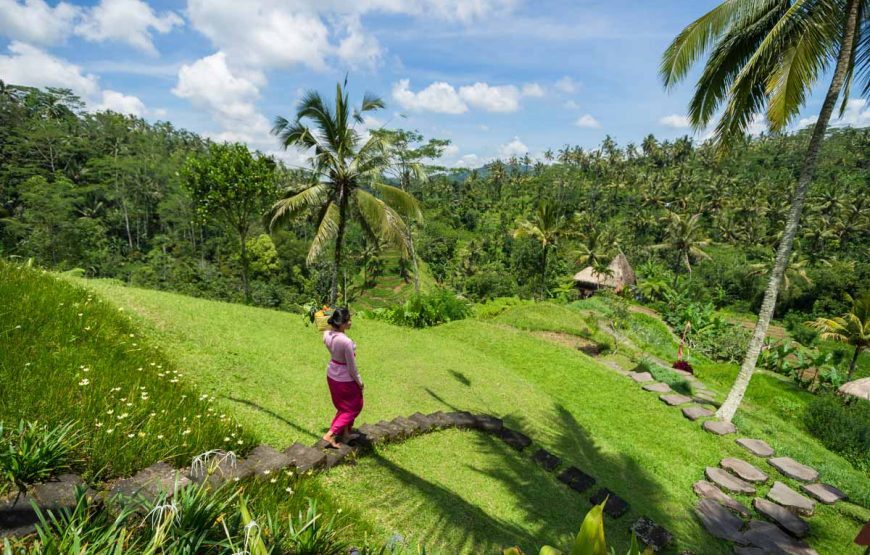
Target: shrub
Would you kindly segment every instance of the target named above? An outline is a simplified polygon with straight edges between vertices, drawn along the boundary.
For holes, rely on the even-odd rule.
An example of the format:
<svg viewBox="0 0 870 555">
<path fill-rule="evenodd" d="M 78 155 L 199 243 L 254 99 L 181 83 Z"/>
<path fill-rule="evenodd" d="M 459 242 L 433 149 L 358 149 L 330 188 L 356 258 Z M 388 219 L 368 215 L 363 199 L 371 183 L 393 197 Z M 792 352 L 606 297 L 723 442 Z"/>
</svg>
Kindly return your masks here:
<svg viewBox="0 0 870 555">
<path fill-rule="evenodd" d="M 870 471 L 870 402 L 859 400 L 846 404 L 832 395 L 823 395 L 814 399 L 807 407 L 804 420 L 807 429 L 829 449 L 840 454 L 850 461 L 858 470 Z"/>
<path fill-rule="evenodd" d="M 783 320 L 784 325 L 791 335 L 794 340 L 805 346 L 811 346 L 818 340 L 819 332 L 804 324 L 809 319 L 805 314 L 794 312 L 790 312 Z"/>
<path fill-rule="evenodd" d="M 27 423 L 20 421 L 17 428 L 6 430 L 0 421 L 0 472 L 5 479 L 15 484 L 21 492 L 25 491 L 27 485 L 43 481 L 70 468 L 72 453 L 80 443 L 79 435 L 74 431 L 74 422 L 51 428 L 39 425 L 35 422 Z"/>
<path fill-rule="evenodd" d="M 489 300 L 474 306 L 474 312 L 477 318 L 484 320 L 494 318 L 513 307 L 518 306 L 534 304 L 534 301 L 522 299 L 515 297 L 500 297 Z"/>
<path fill-rule="evenodd" d="M 691 394 L 691 386 L 682 376 L 671 370 L 663 367 L 647 359 L 642 359 L 634 370 L 637 372 L 649 372 L 656 381 L 662 382 L 667 384 L 677 392 L 689 395 Z"/>
<path fill-rule="evenodd" d="M 751 335 L 751 331 L 737 324 L 730 324 L 720 320 L 717 325 L 712 326 L 699 333 L 690 336 L 692 346 L 716 361 L 739 362 L 743 358 Z"/>
<path fill-rule="evenodd" d="M 451 321 L 465 319 L 470 315 L 471 309 L 469 303 L 448 290 L 442 289 L 428 294 L 415 294 L 402 304 L 364 312 L 364 315 L 388 322 L 397 325 L 416 328 L 428 327 Z"/>
</svg>

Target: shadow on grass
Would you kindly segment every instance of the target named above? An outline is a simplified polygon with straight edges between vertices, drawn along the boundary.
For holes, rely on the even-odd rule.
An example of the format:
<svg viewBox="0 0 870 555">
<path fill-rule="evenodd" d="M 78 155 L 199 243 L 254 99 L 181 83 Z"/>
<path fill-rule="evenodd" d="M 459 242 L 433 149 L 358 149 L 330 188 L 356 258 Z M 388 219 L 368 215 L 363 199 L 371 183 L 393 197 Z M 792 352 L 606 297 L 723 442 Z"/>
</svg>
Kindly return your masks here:
<svg viewBox="0 0 870 555">
<path fill-rule="evenodd" d="M 469 378 L 464 374 L 460 372 L 453 370 L 449 370 L 449 372 L 456 380 L 462 384 L 467 387 L 471 386 L 471 382 Z"/>
<path fill-rule="evenodd" d="M 220 395 L 224 398 L 234 402 L 248 406 L 256 410 L 266 414 L 282 422 L 288 426 L 299 432 L 307 435 L 315 439 L 319 439 L 320 436 L 309 430 L 289 420 L 285 417 L 268 408 L 262 406 L 250 400 L 233 397 L 232 396 Z"/>
</svg>

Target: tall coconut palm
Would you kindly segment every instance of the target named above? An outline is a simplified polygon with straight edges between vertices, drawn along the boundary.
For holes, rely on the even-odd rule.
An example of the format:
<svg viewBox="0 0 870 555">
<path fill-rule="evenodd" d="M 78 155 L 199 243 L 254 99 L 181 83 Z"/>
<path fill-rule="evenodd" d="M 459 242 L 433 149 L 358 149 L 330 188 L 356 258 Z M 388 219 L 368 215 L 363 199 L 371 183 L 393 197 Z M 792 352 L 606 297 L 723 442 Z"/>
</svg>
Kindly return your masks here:
<svg viewBox="0 0 870 555">
<path fill-rule="evenodd" d="M 865 292 L 858 300 L 847 295 L 847 300 L 852 304 L 851 309 L 846 313 L 836 318 L 819 318 L 806 324 L 819 331 L 822 339 L 845 343 L 855 348 L 847 374 L 847 380 L 851 380 L 859 355 L 862 350 L 870 349 L 870 292 Z"/>
<path fill-rule="evenodd" d="M 569 221 L 561 207 L 551 200 L 545 199 L 540 202 L 532 215 L 528 218 L 519 221 L 518 226 L 513 233 L 514 238 L 529 237 L 540 243 L 542 248 L 541 271 L 541 298 L 546 298 L 547 292 L 546 279 L 549 253 L 556 245 L 558 239 L 566 233 L 569 225 Z"/>
<path fill-rule="evenodd" d="M 384 135 L 372 134 L 364 143 L 355 125 L 363 123 L 362 113 L 384 108 L 383 100 L 367 93 L 358 109 L 353 109 L 349 102 L 345 84 L 338 83 L 332 108 L 317 91 L 308 91 L 299 102 L 295 119 L 291 121 L 277 116 L 272 133 L 278 136 L 283 148 L 295 147 L 311 153 L 311 181 L 302 191 L 295 191 L 274 204 L 270 213 L 270 229 L 292 217 L 309 210 L 316 210 L 316 232 L 308 252 L 307 263 L 312 264 L 329 244 L 333 245 L 333 263 L 329 303 L 336 303 L 339 271 L 342 263 L 345 230 L 351 218 L 358 221 L 367 233 L 395 244 L 407 253 L 407 226 L 399 213 L 421 217 L 419 205 L 411 194 L 382 182 L 383 171 L 389 164 Z"/>
<path fill-rule="evenodd" d="M 677 253 L 679 259 L 690 274 L 692 270 L 691 260 L 710 259 L 709 255 L 704 250 L 712 243 L 703 234 L 703 229 L 700 222 L 700 213 L 685 217 L 674 212 L 669 212 L 667 218 L 668 222 L 665 241 L 649 248 L 656 250 L 666 250 Z"/>
<path fill-rule="evenodd" d="M 738 376 L 725 402 L 717 412 L 719 418 L 730 422 L 748 388 L 773 313 L 781 281 L 799 224 L 805 198 L 815 172 L 819 151 L 837 100 L 842 96 L 844 109 L 854 79 L 865 96 L 870 92 L 870 30 L 868 26 L 869 0 L 727 0 L 687 26 L 674 40 L 663 55 L 660 73 L 666 87 L 671 88 L 686 77 L 690 68 L 707 52 L 711 51 L 689 106 L 689 118 L 696 129 L 704 129 L 723 105 L 724 109 L 715 131 L 716 142 L 723 148 L 743 138 L 749 125 L 766 105 L 766 117 L 772 132 L 781 131 L 796 117 L 816 82 L 834 65 L 832 77 L 807 148 L 773 269 L 771 273 L 757 323 Z"/>
<path fill-rule="evenodd" d="M 813 283 L 807 272 L 809 265 L 809 261 L 801 256 L 796 252 L 792 252 L 789 263 L 783 274 L 782 283 L 782 289 L 784 293 L 790 289 L 793 282 L 801 281 L 806 285 L 811 286 Z M 751 264 L 747 273 L 750 276 L 756 277 L 769 275 L 772 267 L 775 262 L 775 257 L 771 257 L 770 259 L 763 262 Z"/>
</svg>

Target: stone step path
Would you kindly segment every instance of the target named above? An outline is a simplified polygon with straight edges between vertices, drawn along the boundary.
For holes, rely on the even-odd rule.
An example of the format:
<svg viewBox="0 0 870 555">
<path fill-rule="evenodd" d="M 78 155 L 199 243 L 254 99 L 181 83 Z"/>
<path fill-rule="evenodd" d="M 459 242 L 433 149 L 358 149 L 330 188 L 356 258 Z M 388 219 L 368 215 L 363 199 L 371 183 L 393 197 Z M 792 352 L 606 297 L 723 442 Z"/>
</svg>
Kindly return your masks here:
<svg viewBox="0 0 870 555">
<path fill-rule="evenodd" d="M 790 478 L 806 482 L 815 482 L 819 479 L 819 475 L 818 471 L 808 466 L 802 464 L 789 457 L 768 458 L 768 463 L 784 475 Z"/>
<path fill-rule="evenodd" d="M 757 492 L 755 486 L 728 472 L 720 468 L 714 467 L 707 467 L 705 470 L 706 477 L 712 482 L 721 488 L 736 493 L 753 495 Z"/>
<path fill-rule="evenodd" d="M 749 518 L 751 514 L 750 510 L 741 503 L 735 500 L 723 492 L 714 484 L 704 480 L 700 480 L 693 485 L 693 489 L 697 495 L 703 499 L 709 499 L 716 502 L 742 517 Z"/>
<path fill-rule="evenodd" d="M 671 387 L 667 384 L 662 382 L 652 382 L 654 383 L 649 383 L 642 386 L 643 390 L 651 392 L 664 393 L 668 393 L 672 391 Z"/>
<path fill-rule="evenodd" d="M 798 514 L 806 516 L 812 516 L 815 509 L 815 502 L 799 493 L 794 490 L 782 482 L 776 481 L 768 492 L 767 497 L 771 500 L 781 505 Z"/>
<path fill-rule="evenodd" d="M 736 433 L 737 429 L 732 423 L 715 420 L 710 420 L 703 422 L 702 429 L 710 433 L 721 436 L 732 434 Z"/>
<path fill-rule="evenodd" d="M 695 421 L 701 418 L 713 416 L 714 413 L 710 410 L 699 405 L 694 405 L 682 408 L 682 413 L 688 420 Z"/>
<path fill-rule="evenodd" d="M 804 538 L 809 532 L 809 525 L 802 519 L 786 508 L 776 503 L 760 498 L 753 499 L 753 507 L 761 514 L 771 520 L 793 536 L 800 538 Z"/>
<path fill-rule="evenodd" d="M 768 475 L 749 463 L 741 459 L 730 457 L 720 461 L 720 466 L 724 469 L 728 470 L 747 482 L 765 483 L 768 479 Z"/>
<path fill-rule="evenodd" d="M 767 443 L 762 440 L 745 438 L 738 438 L 736 443 L 758 457 L 766 458 L 773 455 L 774 451 Z"/>
<path fill-rule="evenodd" d="M 813 484 L 802 484 L 801 489 L 806 493 L 819 502 L 830 505 L 835 504 L 836 502 L 848 499 L 848 496 L 843 492 L 833 486 L 822 483 L 815 483 Z"/>
<path fill-rule="evenodd" d="M 692 398 L 681 394 L 673 394 L 663 395 L 658 398 L 670 406 L 677 406 L 692 402 Z"/>
</svg>

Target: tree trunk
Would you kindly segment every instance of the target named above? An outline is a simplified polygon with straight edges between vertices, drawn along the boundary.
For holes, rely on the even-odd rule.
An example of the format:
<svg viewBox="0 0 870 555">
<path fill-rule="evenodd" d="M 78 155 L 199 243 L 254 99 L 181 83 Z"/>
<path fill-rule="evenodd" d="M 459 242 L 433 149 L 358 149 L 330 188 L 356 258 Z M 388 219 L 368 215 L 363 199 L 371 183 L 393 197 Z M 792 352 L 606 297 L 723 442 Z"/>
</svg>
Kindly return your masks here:
<svg viewBox="0 0 870 555">
<path fill-rule="evenodd" d="M 861 350 L 861 346 L 856 346 L 847 374 L 847 381 L 851 381 L 854 370 L 857 364 L 857 362 Z"/>
<path fill-rule="evenodd" d="M 343 241 L 344 237 L 346 221 L 347 203 L 346 193 L 342 192 L 339 198 L 339 208 L 340 216 L 336 238 L 330 297 L 330 306 L 334 306 L 337 300 L 339 272 L 342 260 Z"/>
<path fill-rule="evenodd" d="M 414 242 L 412 224 L 409 222 L 407 237 L 409 249 L 411 255 L 414 278 L 414 289 L 416 294 L 420 294 L 419 272 L 419 268 Z"/>
<path fill-rule="evenodd" d="M 757 322 L 739 373 L 726 400 L 716 413 L 717 417 L 727 422 L 731 421 L 744 396 L 752 376 L 773 314 L 781 280 L 790 258 L 794 239 L 798 228 L 807 191 L 813 178 L 819 153 L 832 112 L 843 87 L 851 57 L 856 30 L 860 0 L 850 0 L 847 6 L 844 34 L 835 72 L 810 140 L 799 179 L 795 191 L 782 239 L 777 252 L 774 268 L 770 276 Z"/>
<path fill-rule="evenodd" d="M 250 305 L 251 299 L 248 275 L 249 271 L 249 263 L 247 254 L 246 239 L 246 230 L 239 229 L 240 249 L 242 272 L 242 279 L 245 302 Z"/>
</svg>

